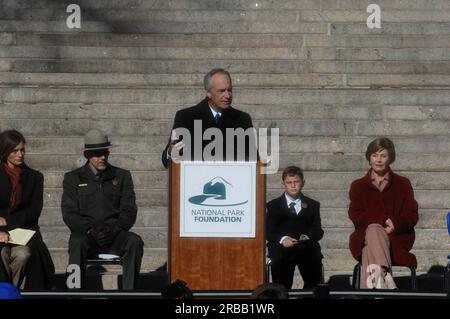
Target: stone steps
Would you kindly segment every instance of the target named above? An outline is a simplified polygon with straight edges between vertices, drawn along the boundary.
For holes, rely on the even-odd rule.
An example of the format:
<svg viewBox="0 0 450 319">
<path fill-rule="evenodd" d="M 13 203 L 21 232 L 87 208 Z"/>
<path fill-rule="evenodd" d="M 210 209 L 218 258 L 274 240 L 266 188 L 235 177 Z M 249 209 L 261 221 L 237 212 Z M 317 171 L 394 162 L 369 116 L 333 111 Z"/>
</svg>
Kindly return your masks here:
<svg viewBox="0 0 450 319">
<path fill-rule="evenodd" d="M 294 163 L 301 163 L 301 165 L 306 171 L 363 172 L 367 167 L 367 161 L 363 155 L 343 155 L 323 154 L 317 155 L 292 153 L 290 154 L 281 154 L 280 157 L 279 167 L 283 168 Z M 402 160 L 398 160 L 393 168 L 401 171 L 405 170 L 414 171 L 424 171 L 445 172 L 449 162 L 448 156 L 442 155 L 437 156 L 429 155 L 422 155 L 418 154 L 404 154 Z M 83 155 L 68 155 L 29 155 L 27 161 L 30 165 L 42 171 L 66 171 L 74 169 L 83 165 L 86 160 Z M 161 165 L 160 152 L 157 153 L 129 155 L 125 154 L 111 154 L 111 163 L 120 167 L 126 167 L 130 170 L 158 170 L 162 169 Z"/>
<path fill-rule="evenodd" d="M 367 171 L 363 171 L 345 172 L 345 175 L 341 172 L 308 171 L 304 174 L 307 181 L 305 188 L 306 191 L 313 191 L 322 189 L 329 190 L 342 190 L 343 185 L 347 186 L 354 180 L 363 176 Z M 450 172 L 434 172 L 400 171 L 400 174 L 408 177 L 411 181 L 413 187 L 416 191 L 439 190 L 450 188 Z M 167 189 L 168 185 L 168 179 L 167 181 L 168 172 L 159 170 L 155 171 L 131 170 L 135 188 L 140 189 Z M 65 170 L 59 171 L 43 171 L 45 179 L 44 182 L 44 187 L 49 189 L 61 187 Z M 267 180 L 266 187 L 272 190 L 280 190 L 281 172 L 275 174 L 266 175 Z"/>
<path fill-rule="evenodd" d="M 136 197 L 136 203 L 138 207 L 153 206 L 164 206 L 168 204 L 168 193 L 167 189 L 155 189 L 149 190 L 135 189 Z M 61 204 L 62 189 L 58 188 L 59 189 L 46 189 L 44 192 L 44 206 L 49 207 L 60 208 Z"/>
<path fill-rule="evenodd" d="M 434 250 L 432 249 L 446 250 L 450 250 L 450 243 L 448 240 L 448 232 L 444 229 L 418 229 L 416 233 L 416 240 L 414 245 L 414 249 L 419 250 Z M 131 231 L 135 232 L 142 237 L 147 248 L 167 248 L 168 238 L 168 234 L 167 227 L 133 227 Z M 323 239 L 320 242 L 323 249 L 348 249 L 348 237 L 353 232 L 353 228 L 326 228 Z M 44 239 L 48 246 L 54 248 L 66 248 L 69 239 L 70 233 L 68 228 L 64 226 L 53 226 L 49 227 L 41 227 Z"/>
<path fill-rule="evenodd" d="M 339 272 L 351 275 L 356 262 L 351 255 L 348 249 L 330 249 L 322 248 L 324 268 L 326 277 L 333 273 Z M 418 271 L 420 273 L 426 272 L 431 266 L 438 264 L 445 264 L 448 250 L 421 250 L 413 249 L 413 252 L 419 260 Z M 142 262 L 141 273 L 145 273 L 154 271 L 164 265 L 167 261 L 167 253 L 166 249 L 158 248 L 145 248 Z M 50 249 L 51 254 L 57 273 L 64 272 L 68 263 L 68 254 L 66 248 L 61 248 L 59 249 Z"/>
<path fill-rule="evenodd" d="M 277 74 L 292 73 L 298 73 L 302 74 L 316 71 L 317 66 L 311 65 L 306 60 L 302 61 L 292 60 L 238 60 L 230 59 L 202 60 L 138 60 L 120 59 L 110 60 L 98 59 L 76 60 L 56 60 L 52 59 L 42 60 L 31 60 L 21 59 L 17 60 L 7 59 L 0 59 L 0 71 L 27 72 L 38 72 L 47 73 L 62 72 L 69 73 L 73 72 L 80 73 L 178 73 L 201 73 L 204 68 L 212 68 L 218 65 L 230 65 L 234 72 L 253 73 L 255 69 L 260 73 L 273 73 Z M 444 63 L 435 63 L 441 65 Z"/>
<path fill-rule="evenodd" d="M 245 60 L 307 60 L 308 50 L 300 48 L 242 48 L 238 49 L 230 48 L 183 48 L 161 47 L 103 47 L 55 46 L 42 48 L 34 46 L 9 46 L 0 49 L 0 58 L 6 58 L 25 59 L 29 58 L 67 60 L 78 59 L 107 59 L 118 60 L 122 59 L 151 60 L 213 60 L 222 59 Z M 322 48 L 317 48 L 317 59 L 322 59 L 327 57 L 333 59 L 334 49 Z M 444 48 L 441 53 L 440 57 L 444 58 L 447 53 Z"/>
<path fill-rule="evenodd" d="M 303 168 L 307 171 L 318 171 L 353 172 L 357 171 L 361 172 L 367 168 L 367 162 L 364 156 L 360 154 L 356 155 L 344 155 L 322 154 L 317 155 L 292 153 L 290 154 L 281 154 L 280 157 L 279 167 L 285 167 L 293 163 L 297 163 L 301 162 Z M 394 169 L 416 171 L 424 171 L 445 172 L 449 162 L 448 156 L 444 155 L 435 156 L 431 155 L 424 155 L 419 157 L 418 154 L 405 154 L 401 160 L 399 159 L 393 167 Z M 65 171 L 74 169 L 83 165 L 86 160 L 83 155 L 68 155 L 36 155 L 28 156 L 28 163 L 39 170 Z M 129 155 L 125 154 L 112 154 L 110 160 L 112 164 L 121 167 L 126 167 L 130 170 L 161 170 L 161 154 L 159 153 Z"/>
<path fill-rule="evenodd" d="M 416 200 L 420 203 L 420 209 L 441 209 L 445 211 L 450 207 L 450 190 L 432 190 L 430 191 L 415 191 Z M 346 208 L 348 204 L 348 190 L 350 185 L 343 185 L 343 190 L 313 190 L 311 197 L 312 197 L 320 202 L 324 207 L 331 208 Z M 167 205 L 168 201 L 167 197 L 168 193 L 166 189 L 135 189 L 138 206 L 163 206 Z M 60 207 L 60 202 L 62 193 L 62 189 L 59 188 L 55 189 L 44 189 L 44 205 L 50 207 Z M 280 196 L 280 190 L 268 190 L 267 192 L 267 201 L 279 196 Z M 309 195 L 305 190 L 305 193 L 308 197 Z"/>
<path fill-rule="evenodd" d="M 143 10 L 148 9 L 173 10 L 269 10 L 332 10 L 366 10 L 367 3 L 354 0 L 323 0 L 319 2 L 312 0 L 271 0 L 258 3 L 249 2 L 245 0 L 230 0 L 225 2 L 217 1 L 170 0 L 166 1 L 162 0 L 129 0 L 125 1 L 115 0 L 81 0 L 77 2 L 81 7 L 85 7 L 91 9 L 139 9 Z M 18 1 L 12 0 L 4 0 L 3 4 L 5 8 L 24 9 L 32 8 L 36 9 L 53 8 L 65 8 L 70 2 L 70 0 L 60 1 L 56 3 L 51 0 L 42 0 L 37 2 L 22 0 Z M 381 0 L 376 3 L 385 10 L 430 10 L 429 4 L 419 0 L 413 0 L 406 2 L 399 0 Z M 433 3 L 433 10 L 450 10 L 450 4 L 445 0 L 435 0 Z"/>
<path fill-rule="evenodd" d="M 197 10 L 175 9 L 165 9 L 120 8 L 122 9 L 113 8 L 93 9 L 81 7 L 81 11 L 86 21 L 97 21 L 97 20 L 118 22 L 143 21 L 200 22 L 208 22 L 221 21 L 234 22 L 238 21 L 267 22 L 274 22 L 279 21 L 294 22 L 298 21 L 307 22 L 321 22 L 328 20 L 329 15 L 335 16 L 339 19 L 343 14 L 336 13 L 333 11 L 323 11 L 321 16 L 317 10 L 234 10 L 231 9 L 227 10 L 201 9 Z M 0 20 L 41 21 L 53 21 L 66 20 L 68 15 L 63 8 L 55 9 L 17 9 L 11 8 L 0 13 Z M 349 19 L 359 19 L 361 16 L 358 11 L 351 13 L 347 13 L 344 18 L 346 22 Z M 437 19 L 446 12 L 439 11 L 429 11 L 427 14 Z M 411 11 L 412 15 L 417 12 Z"/>
<path fill-rule="evenodd" d="M 388 74 L 392 75 L 401 74 L 431 74 L 448 75 L 450 70 L 447 62 L 443 61 L 358 61 L 344 60 L 340 61 L 332 60 L 246 60 L 224 59 L 190 60 L 174 60 L 90 59 L 83 60 L 75 59 L 70 60 L 44 59 L 10 59 L 2 58 L 0 62 L 0 72 L 14 72 L 71 73 L 134 73 L 201 73 L 203 68 L 211 68 L 218 65 L 228 65 L 231 73 L 305 74 L 309 73 L 332 74 Z"/>
<path fill-rule="evenodd" d="M 147 21 L 83 21 L 81 30 L 67 28 L 65 19 L 60 21 L 28 21 L 0 20 L 0 32 L 32 32 L 55 33 L 95 32 L 114 33 L 157 33 L 161 34 L 184 33 L 236 33 L 251 34 L 255 33 L 286 34 L 292 33 L 313 34 L 326 34 L 328 31 L 328 24 L 321 22 L 295 22 L 287 24 L 283 22 L 248 22 L 236 21 L 230 24 L 228 21 L 196 22 L 179 22 L 153 21 L 150 23 Z M 408 31 L 412 34 L 430 34 L 412 27 Z M 439 28 L 446 28 L 445 23 L 440 23 L 444 26 L 438 26 L 434 24 L 424 29 L 439 30 Z M 335 32 L 339 33 L 339 28 Z M 395 27 L 393 32 L 396 32 Z"/>
<path fill-rule="evenodd" d="M 125 21 L 103 20 L 97 21 L 82 21 L 82 33 L 94 32 L 115 33 L 157 33 L 161 34 L 186 33 L 208 34 L 213 33 L 262 34 L 288 34 L 292 33 L 313 34 L 370 34 L 411 35 L 447 35 L 450 30 L 450 22 L 404 22 L 400 24 L 396 22 L 383 22 L 383 29 L 369 29 L 364 18 L 358 22 L 313 22 L 293 21 L 289 23 L 266 21 L 261 22 L 257 21 L 218 21 L 191 22 L 181 21 L 154 21 L 150 22 L 141 20 L 133 21 Z M 12 20 L 0 20 L 0 32 L 32 32 L 55 33 L 70 33 L 81 32 L 77 29 L 71 29 L 67 27 L 65 19 L 58 21 L 34 21 Z"/>
<path fill-rule="evenodd" d="M 409 49 L 377 48 L 294 48 L 290 47 L 284 48 L 277 47 L 273 48 L 210 48 L 194 47 L 184 48 L 162 47 L 118 47 L 60 46 L 39 47 L 33 46 L 7 46 L 0 49 L 0 58 L 28 59 L 33 58 L 44 60 L 48 59 L 63 60 L 85 59 L 119 60 L 124 59 L 129 60 L 133 59 L 138 60 L 218 60 L 223 59 L 244 60 L 314 60 L 351 61 L 419 61 L 423 62 L 430 61 L 448 61 L 450 57 L 450 48 L 422 48 L 413 50 Z"/>
<path fill-rule="evenodd" d="M 279 34 L 275 35 L 269 34 L 182 34 L 126 34 L 104 33 L 86 33 L 82 34 L 78 33 L 69 34 L 41 33 L 12 33 L 0 32 L 0 43 L 4 45 L 52 46 L 56 43 L 60 46 L 74 46 L 74 45 L 95 47 L 100 46 L 108 46 L 112 43 L 118 47 L 177 47 L 222 47 L 235 48 L 286 47 L 297 48 L 302 46 L 305 35 L 299 35 L 293 34 L 287 35 Z"/>
<path fill-rule="evenodd" d="M 233 90 L 236 106 L 241 101 L 251 101 L 255 105 L 261 104 L 266 105 L 293 104 L 293 101 L 301 101 L 306 104 L 345 105 L 375 105 L 402 105 L 406 106 L 413 105 L 418 106 L 429 105 L 444 106 L 450 98 L 450 91 L 442 89 L 431 89 L 427 90 L 415 89 L 394 89 L 386 91 L 365 89 L 313 89 L 277 88 L 260 90 L 255 88 L 248 88 L 242 89 L 238 87 Z M 205 96 L 199 88 L 170 88 L 148 89 L 116 89 L 62 88 L 0 88 L 0 103 L 17 103 L 21 102 L 36 103 L 87 103 L 126 104 L 165 104 L 194 105 Z M 440 118 L 430 119 L 439 123 Z"/>
<path fill-rule="evenodd" d="M 136 88 L 165 87 L 196 87 L 201 90 L 201 85 L 204 74 L 118 74 L 111 78 L 105 78 L 104 74 L 90 73 L 28 73 L 2 72 L 0 75 L 0 86 L 8 86 L 17 87 L 21 86 L 60 87 L 92 87 L 121 88 L 132 87 Z M 346 86 L 342 75 L 334 74 L 266 74 L 262 77 L 261 74 L 237 74 L 233 77 L 235 85 L 250 87 L 289 87 L 294 86 L 298 88 L 305 87 L 344 87 Z M 438 79 L 430 79 L 430 84 L 445 86 L 447 82 L 445 76 Z M 405 76 L 404 80 L 410 86 L 414 85 L 413 80 L 409 79 Z M 374 78 L 374 83 L 378 83 Z"/>
<path fill-rule="evenodd" d="M 437 88 L 450 86 L 450 75 L 427 75 L 361 74 L 350 74 L 346 75 L 336 74 L 324 74 L 310 73 L 308 74 L 237 74 L 233 76 L 235 86 L 244 87 L 287 87 L 306 88 L 310 87 L 325 88 L 365 88 L 369 87 L 374 88 L 388 87 L 393 88 L 416 88 L 420 87 Z M 42 73 L 0 72 L 0 86 L 19 87 L 31 87 L 35 86 L 44 87 L 89 87 L 124 88 L 131 87 L 138 88 L 161 87 L 197 87 L 201 89 L 202 74 L 118 74 L 111 78 L 105 78 L 104 74 L 90 73 Z"/>
<path fill-rule="evenodd" d="M 131 171 L 133 179 L 134 187 L 137 189 L 160 189 L 167 190 L 168 184 L 168 172 L 159 170 L 154 171 L 142 170 L 138 170 L 134 171 Z M 65 171 L 44 171 L 44 187 L 50 189 L 57 189 L 62 187 L 63 179 Z"/>
<path fill-rule="evenodd" d="M 409 103 L 401 104 L 364 104 L 358 101 L 352 104 L 350 100 L 348 104 L 310 103 L 290 102 L 292 103 L 254 104 L 237 103 L 239 108 L 251 114 L 254 120 L 295 120 L 299 121 L 307 119 L 314 120 L 411 120 L 417 121 L 444 120 L 450 119 L 450 110 L 448 106 L 432 104 L 432 101 L 417 105 Z M 129 120 L 135 119 L 172 122 L 174 113 L 183 107 L 191 106 L 193 104 L 172 104 L 161 102 L 154 104 L 145 103 L 139 104 L 126 103 L 122 104 L 111 103 L 99 104 L 61 102 L 59 103 L 6 102 L 0 105 L 0 118 L 15 120 L 21 119 L 25 120 L 30 118 L 47 120 L 76 119 L 93 119 L 106 120 L 125 119 Z M 367 137 L 361 136 L 325 136 L 303 137 L 308 144 L 312 139 L 318 150 L 322 147 L 318 139 L 327 140 L 331 138 L 338 143 L 351 144 L 352 148 L 365 149 L 368 141 Z M 418 135 L 398 137 L 402 143 L 396 147 L 404 151 L 414 144 L 412 141 L 426 141 L 431 138 Z M 446 135 L 446 130 L 433 136 L 438 146 L 446 143 L 446 139 L 439 139 Z M 131 138 L 121 136 L 111 132 L 115 138 Z M 428 143 L 427 149 L 432 149 L 436 145 Z M 71 137 L 69 133 L 53 137 L 64 136 Z M 82 136 L 75 135 L 78 139 L 82 141 Z M 444 91 L 433 91 L 437 94 Z M 297 139 L 299 144 L 304 140 Z M 314 152 L 309 145 L 308 150 Z M 293 138 L 291 142 L 297 141 Z"/>
<path fill-rule="evenodd" d="M 168 212 L 166 206 L 142 206 L 144 207 L 139 207 L 135 227 L 167 227 L 168 223 Z M 45 207 L 42 212 L 39 221 L 40 226 L 48 228 L 51 227 L 66 227 L 63 221 L 61 212 L 61 208 L 49 207 Z M 440 214 L 429 213 L 435 216 Z"/>
<path fill-rule="evenodd" d="M 393 23 L 383 23 L 383 27 L 382 30 L 378 29 L 369 29 L 366 24 L 366 20 L 359 23 L 333 23 L 330 27 L 330 34 L 365 34 L 370 35 L 379 33 L 395 35 L 431 35 L 448 34 L 450 30 L 450 24 L 447 22 L 442 22 L 438 23 L 434 22 L 420 23 L 413 22 Z"/>
<path fill-rule="evenodd" d="M 258 128 L 279 128 L 279 135 L 293 137 L 298 135 L 311 137 L 316 136 L 372 136 L 388 135 L 393 138 L 415 135 L 420 128 L 420 135 L 427 137 L 442 136 L 442 132 L 447 132 L 450 128 L 449 120 L 425 120 L 421 121 L 405 120 L 384 120 L 380 121 L 360 120 L 282 120 L 262 121 L 254 120 L 254 125 L 258 132 Z M 107 133 L 113 132 L 124 136 L 169 136 L 173 123 L 168 120 L 159 121 L 134 119 L 135 120 L 118 118 L 109 120 L 83 119 L 38 119 L 32 122 L 25 120 L 0 120 L 0 127 L 4 129 L 12 127 L 20 127 L 26 136 L 46 136 L 50 137 L 56 135 L 80 136 L 95 125 Z M 439 164 L 441 160 L 447 161 L 445 154 L 438 154 L 436 164 Z M 420 170 L 420 164 L 415 164 L 410 170 Z M 419 158 L 414 161 L 419 163 L 425 159 Z M 406 155 L 399 161 L 405 162 Z M 125 121 L 129 124 L 123 127 Z M 155 152 L 160 153 L 161 149 Z"/>
<path fill-rule="evenodd" d="M 197 34 L 130 34 L 100 33 L 59 33 L 26 33 L 0 32 L 0 44 L 5 45 L 36 46 L 43 47 L 56 45 L 61 46 L 71 46 L 108 47 L 113 43 L 117 47 L 169 47 L 178 48 L 201 47 L 208 48 L 213 47 L 236 48 L 298 48 L 302 47 L 313 48 L 379 48 L 404 49 L 437 48 L 450 48 L 450 35 L 444 35 L 385 35 L 381 34 L 361 35 L 342 35 L 334 34 L 331 38 L 329 35 L 297 34 Z"/>
<path fill-rule="evenodd" d="M 168 223 L 168 209 L 164 206 L 140 206 L 138 211 L 135 227 L 167 227 Z M 352 228 L 353 226 L 347 215 L 347 208 L 325 208 L 321 210 L 322 226 L 325 228 L 338 230 L 342 228 Z M 425 229 L 445 229 L 445 222 L 446 212 L 442 209 L 421 209 L 419 213 L 419 221 L 416 227 L 418 231 Z M 40 227 L 65 227 L 59 207 L 44 207 L 40 219 Z"/>
<path fill-rule="evenodd" d="M 333 34 L 333 36 L 325 35 L 304 35 L 304 46 L 309 47 L 324 47 L 357 48 L 393 48 L 397 49 L 408 48 L 414 50 L 420 48 L 446 48 L 449 44 L 445 44 L 446 39 L 446 35 L 426 35 L 392 35 L 384 35 L 377 33 L 373 34 Z"/>
<path fill-rule="evenodd" d="M 238 10 L 234 9 L 217 10 L 213 8 L 188 10 L 184 9 L 136 8 L 131 7 L 123 8 L 103 8 L 93 9 L 81 5 L 81 11 L 85 21 L 95 21 L 99 20 L 112 22 L 149 21 L 170 21 L 183 22 L 188 21 L 203 22 L 222 21 L 233 22 L 240 21 L 263 22 L 274 22 L 278 21 L 293 22 L 358 22 L 365 21 L 368 16 L 365 10 L 358 10 L 337 8 L 333 10 L 324 9 L 320 10 L 307 10 L 298 8 L 280 9 L 276 10 L 265 8 L 255 10 L 245 9 Z M 392 8 L 388 9 L 382 8 L 384 22 L 434 22 L 448 22 L 449 10 L 439 10 L 427 8 L 416 10 L 400 9 Z M 41 21 L 56 21 L 65 20 L 69 14 L 62 8 L 43 9 L 7 8 L 0 13 L 0 20 Z"/>
<path fill-rule="evenodd" d="M 385 9 L 418 10 L 422 10 L 430 7 L 425 2 L 418 0 L 413 0 L 405 2 L 400 0 L 381 0 L 376 3 L 381 7 Z M 355 0 L 321 0 L 321 9 L 334 9 L 339 10 L 348 9 L 357 10 L 355 9 L 365 10 L 367 6 L 366 2 Z M 438 9 L 442 9 L 444 10 L 450 8 L 450 3 L 445 0 L 438 0 L 433 2 L 433 8 L 437 10 Z"/>
<path fill-rule="evenodd" d="M 330 120 L 317 120 L 313 121 L 303 120 L 278 120 L 274 121 L 254 121 L 255 128 L 268 128 L 279 127 L 279 136 L 293 136 L 297 135 L 310 136 L 322 135 L 331 136 L 349 136 L 353 135 L 365 136 L 388 135 L 394 138 L 397 136 L 409 136 L 415 134 L 418 128 L 422 129 L 421 135 L 431 137 L 436 136 L 441 136 L 442 132 L 448 131 L 449 127 L 448 121 L 429 120 L 425 121 L 412 121 L 388 120 L 376 122 L 365 120 L 360 120 L 356 121 L 350 120 L 343 120 L 338 122 Z M 31 123 L 24 120 L 0 120 L 0 127 L 4 128 L 13 127 L 22 127 L 23 132 L 28 135 L 49 136 L 64 134 L 71 136 L 78 135 L 82 135 L 88 129 L 96 124 L 107 133 L 112 132 L 126 136 L 168 136 L 172 127 L 172 123 L 168 121 L 136 120 L 115 119 L 113 120 L 94 120 L 96 119 L 82 120 L 75 119 L 57 120 L 49 119 L 47 120 L 37 120 Z M 125 120 L 130 125 L 126 127 L 122 126 Z"/>
<path fill-rule="evenodd" d="M 85 7 L 91 9 L 127 9 L 131 8 L 142 9 L 148 9 L 185 10 L 205 10 L 210 9 L 223 10 L 236 9 L 249 10 L 261 8 L 270 9 L 293 9 L 297 8 L 308 9 L 320 9 L 320 4 L 313 0 L 283 0 L 277 1 L 271 0 L 264 3 L 264 5 L 260 4 L 256 5 L 245 0 L 230 0 L 226 2 L 222 2 L 217 0 L 211 1 L 179 0 L 129 0 L 125 1 L 119 0 L 81 0 L 77 2 L 81 7 Z M 17 3 L 13 0 L 4 0 L 5 7 L 22 8 L 36 8 L 40 9 L 45 8 L 65 8 L 70 3 L 70 0 L 64 0 L 56 3 L 51 0 L 43 0 L 36 3 L 32 1 L 22 0 Z M 411 8 L 415 9 L 414 4 Z"/>
</svg>

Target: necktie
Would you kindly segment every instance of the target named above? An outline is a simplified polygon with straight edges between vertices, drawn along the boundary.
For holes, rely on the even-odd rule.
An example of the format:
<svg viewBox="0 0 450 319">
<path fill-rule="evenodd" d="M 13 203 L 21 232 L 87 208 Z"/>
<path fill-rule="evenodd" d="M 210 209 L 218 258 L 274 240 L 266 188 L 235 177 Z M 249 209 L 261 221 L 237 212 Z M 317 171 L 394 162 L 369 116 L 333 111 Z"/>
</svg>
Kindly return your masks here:
<svg viewBox="0 0 450 319">
<path fill-rule="evenodd" d="M 293 214 L 297 215 L 297 213 L 295 209 L 295 202 L 291 202 L 289 205 L 289 209 Z"/>
<path fill-rule="evenodd" d="M 215 123 L 218 124 L 220 120 L 220 116 L 221 117 L 219 113 L 216 113 L 214 119 L 215 119 Z"/>
</svg>

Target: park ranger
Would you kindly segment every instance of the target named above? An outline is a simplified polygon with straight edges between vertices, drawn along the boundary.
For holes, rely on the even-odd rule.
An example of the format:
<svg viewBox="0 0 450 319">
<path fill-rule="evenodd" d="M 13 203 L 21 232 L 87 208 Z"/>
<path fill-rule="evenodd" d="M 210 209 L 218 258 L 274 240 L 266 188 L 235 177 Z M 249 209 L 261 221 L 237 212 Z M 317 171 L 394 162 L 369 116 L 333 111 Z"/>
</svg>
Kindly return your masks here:
<svg viewBox="0 0 450 319">
<path fill-rule="evenodd" d="M 137 235 L 129 231 L 136 221 L 137 209 L 132 178 L 129 171 L 113 166 L 108 163 L 110 143 L 107 136 L 98 130 L 93 129 L 85 135 L 84 155 L 87 160 L 84 166 L 69 172 L 65 174 L 63 183 L 62 210 L 63 219 L 71 232 L 69 243 L 69 264 L 79 265 L 82 273 L 82 287 L 85 287 L 84 274 L 87 258 L 96 258 L 98 254 L 105 253 L 117 255 L 122 259 L 123 267 L 123 289 L 134 289 L 137 283 L 143 252 L 143 240 Z"/>
</svg>

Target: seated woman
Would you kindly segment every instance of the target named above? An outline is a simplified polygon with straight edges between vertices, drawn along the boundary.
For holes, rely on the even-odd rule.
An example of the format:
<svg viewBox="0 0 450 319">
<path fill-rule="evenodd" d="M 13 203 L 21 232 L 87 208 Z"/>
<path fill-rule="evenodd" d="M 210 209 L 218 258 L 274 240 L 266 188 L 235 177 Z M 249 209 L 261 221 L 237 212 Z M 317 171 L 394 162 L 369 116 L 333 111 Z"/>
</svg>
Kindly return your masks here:
<svg viewBox="0 0 450 319">
<path fill-rule="evenodd" d="M 389 168 L 396 158 L 394 144 L 390 139 L 382 137 L 374 140 L 368 145 L 365 156 L 371 167 L 365 176 L 354 181 L 351 185 L 349 194 L 350 198 L 350 204 L 348 214 L 355 227 L 355 231 L 350 236 L 350 249 L 354 258 L 362 263 L 360 288 L 374 288 L 397 289 L 390 272 L 392 265 L 400 265 L 417 266 L 417 261 L 414 255 L 410 252 L 415 239 L 414 227 L 418 220 L 418 207 L 410 181 L 405 177 L 396 174 Z"/>
<path fill-rule="evenodd" d="M 39 230 L 38 221 L 43 205 L 43 175 L 39 172 L 30 168 L 24 163 L 25 149 L 25 139 L 21 133 L 15 130 L 6 130 L 0 134 L 0 247 L 1 255 L 0 280 L 8 281 L 20 288 L 25 277 L 25 288 L 36 289 L 50 288 L 53 286 L 54 266 L 47 248 L 43 241 Z M 10 238 L 8 232 L 16 228 L 28 229 L 37 231 L 25 246 L 16 245 L 8 243 Z"/>
</svg>

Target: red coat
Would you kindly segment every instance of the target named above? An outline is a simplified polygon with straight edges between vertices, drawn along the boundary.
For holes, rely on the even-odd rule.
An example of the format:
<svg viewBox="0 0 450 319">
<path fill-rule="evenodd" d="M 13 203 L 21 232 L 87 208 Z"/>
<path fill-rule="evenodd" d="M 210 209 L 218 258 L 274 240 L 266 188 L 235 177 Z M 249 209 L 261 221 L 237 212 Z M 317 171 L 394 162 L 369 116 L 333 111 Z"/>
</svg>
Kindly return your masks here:
<svg viewBox="0 0 450 319">
<path fill-rule="evenodd" d="M 364 177 L 354 181 L 351 185 L 349 194 L 350 198 L 350 202 L 348 214 L 355 227 L 355 231 L 350 236 L 349 247 L 354 258 L 359 261 L 361 259 L 362 249 L 364 245 L 366 227 L 370 224 L 375 223 L 385 226 L 385 222 L 389 217 L 392 221 L 395 229 L 393 233 L 389 234 L 391 249 L 391 256 L 393 264 L 402 265 L 412 265 L 417 266 L 417 261 L 415 256 L 410 252 L 415 240 L 415 236 L 414 227 L 418 220 L 418 205 L 414 197 L 413 189 L 409 180 L 405 177 L 396 174 L 391 171 L 389 183 L 381 193 L 372 183 L 371 178 L 371 169 Z"/>
</svg>

